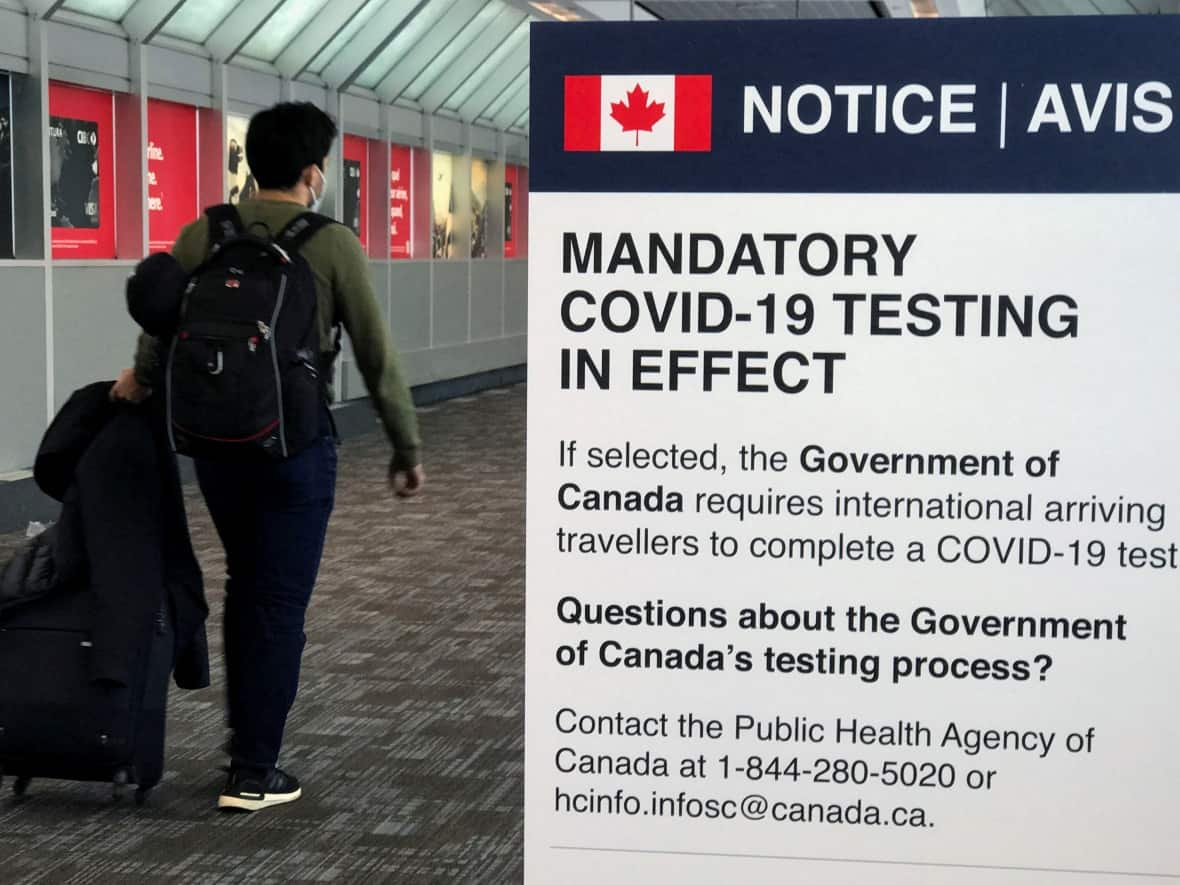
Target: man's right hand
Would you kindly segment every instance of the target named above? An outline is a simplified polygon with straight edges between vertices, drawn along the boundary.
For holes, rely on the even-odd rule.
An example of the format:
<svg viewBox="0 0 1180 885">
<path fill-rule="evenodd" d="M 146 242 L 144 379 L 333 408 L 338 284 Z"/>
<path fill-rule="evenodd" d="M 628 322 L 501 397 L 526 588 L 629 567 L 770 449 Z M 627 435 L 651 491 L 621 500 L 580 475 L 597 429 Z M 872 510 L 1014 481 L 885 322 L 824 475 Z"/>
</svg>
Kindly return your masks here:
<svg viewBox="0 0 1180 885">
<path fill-rule="evenodd" d="M 152 390 L 138 383 L 133 369 L 123 369 L 110 391 L 110 399 L 117 402 L 122 401 L 137 404 L 142 402 L 151 395 Z"/>
<path fill-rule="evenodd" d="M 421 490 L 425 482 L 425 475 L 421 464 L 408 469 L 391 469 L 389 479 L 391 487 L 397 496 L 405 498 L 416 496 Z"/>
</svg>

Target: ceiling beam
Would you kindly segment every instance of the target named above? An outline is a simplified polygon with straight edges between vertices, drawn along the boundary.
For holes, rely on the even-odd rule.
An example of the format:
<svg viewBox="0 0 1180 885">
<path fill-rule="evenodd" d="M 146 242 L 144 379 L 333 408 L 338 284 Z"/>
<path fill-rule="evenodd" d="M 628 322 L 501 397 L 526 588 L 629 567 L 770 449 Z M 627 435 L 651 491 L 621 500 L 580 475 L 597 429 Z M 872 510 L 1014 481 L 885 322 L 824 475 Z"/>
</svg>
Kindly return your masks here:
<svg viewBox="0 0 1180 885">
<path fill-rule="evenodd" d="M 30 15 L 36 18 L 47 20 L 51 19 L 56 12 L 64 6 L 65 0 L 22 0 L 23 3 Z"/>
<path fill-rule="evenodd" d="M 307 71 L 308 67 L 319 55 L 322 50 L 336 40 L 354 21 L 371 0 L 331 0 L 313 20 L 314 27 L 308 26 L 287 46 L 275 61 L 275 65 L 284 76 L 294 80 Z"/>
<path fill-rule="evenodd" d="M 486 105 L 479 113 L 473 116 L 472 120 L 491 119 L 496 115 L 491 113 L 494 107 L 497 115 L 505 104 L 517 95 L 522 88 L 527 90 L 529 83 L 529 68 L 527 65 L 521 73 L 498 92 L 493 100 Z"/>
<path fill-rule="evenodd" d="M 523 113 L 529 110 L 530 102 L 530 89 L 527 79 L 512 96 L 491 115 L 487 119 L 491 120 L 498 129 L 507 129 L 511 123 Z"/>
<path fill-rule="evenodd" d="M 323 79 L 339 91 L 344 91 L 354 83 L 367 67 L 374 62 L 405 27 L 428 6 L 428 0 L 387 0 L 370 20 L 370 26 L 363 29 L 356 35 L 343 52 L 329 62 L 322 74 Z"/>
<path fill-rule="evenodd" d="M 279 11 L 285 0 L 241 0 L 232 10 L 206 40 L 204 45 L 214 59 L 225 64 L 233 60 L 268 21 Z"/>
<path fill-rule="evenodd" d="M 161 31 L 184 4 L 186 0 L 136 0 L 124 16 L 121 25 L 133 41 L 147 44 Z"/>
<path fill-rule="evenodd" d="M 465 82 L 478 71 L 517 30 L 529 17 L 506 7 L 482 32 L 476 34 L 469 47 L 471 51 L 469 56 L 465 54 L 458 63 L 449 66 L 438 74 L 421 92 L 416 101 L 429 112 L 435 112 Z"/>
<path fill-rule="evenodd" d="M 483 85 L 474 91 L 458 108 L 459 116 L 464 119 L 473 120 L 494 103 L 506 89 L 510 88 L 529 70 L 529 61 L 527 54 L 523 59 L 515 56 L 510 56 L 485 76 Z"/>
<path fill-rule="evenodd" d="M 503 41 L 496 51 L 475 68 L 447 95 L 440 101 L 435 109 L 447 107 L 456 95 L 466 93 L 464 98 L 454 110 L 457 110 L 467 103 L 482 85 L 492 82 L 503 82 L 516 76 L 523 67 L 527 66 L 529 32 L 530 24 L 527 19 L 509 38 Z M 495 64 L 491 64 L 490 58 L 496 58 Z"/>
<path fill-rule="evenodd" d="M 579 0 L 570 4 L 588 20 L 627 21 L 654 21 L 658 19 L 646 10 L 628 0 Z"/>
<path fill-rule="evenodd" d="M 383 78 L 375 90 L 384 102 L 392 103 L 401 97 L 407 87 L 418 76 L 448 47 L 479 14 L 491 0 L 453 0 L 452 4 L 441 17 L 429 28 L 428 37 L 406 51 L 404 55 Z"/>
</svg>

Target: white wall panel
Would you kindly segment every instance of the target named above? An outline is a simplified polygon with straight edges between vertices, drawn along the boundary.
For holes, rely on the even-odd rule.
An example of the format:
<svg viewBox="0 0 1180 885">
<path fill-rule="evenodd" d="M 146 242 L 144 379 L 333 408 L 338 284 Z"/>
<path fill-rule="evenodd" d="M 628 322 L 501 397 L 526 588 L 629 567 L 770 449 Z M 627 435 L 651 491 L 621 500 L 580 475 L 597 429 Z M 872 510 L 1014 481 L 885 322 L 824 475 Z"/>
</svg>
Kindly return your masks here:
<svg viewBox="0 0 1180 885">
<path fill-rule="evenodd" d="M 130 74 L 130 64 L 127 41 L 115 35 L 97 32 L 72 25 L 49 21 L 49 65 L 95 73 L 129 82 Z"/>
<path fill-rule="evenodd" d="M 208 106 L 213 94 L 213 66 L 211 60 L 187 53 L 148 44 L 145 50 L 147 79 L 152 93 L 157 93 L 152 87 L 162 87 L 202 97 L 201 106 Z M 162 92 L 158 97 L 166 97 Z"/>
<path fill-rule="evenodd" d="M 278 76 L 242 68 L 231 64 L 227 70 L 227 86 L 229 103 L 232 109 L 248 113 L 271 106 L 281 100 L 281 82 Z"/>
</svg>

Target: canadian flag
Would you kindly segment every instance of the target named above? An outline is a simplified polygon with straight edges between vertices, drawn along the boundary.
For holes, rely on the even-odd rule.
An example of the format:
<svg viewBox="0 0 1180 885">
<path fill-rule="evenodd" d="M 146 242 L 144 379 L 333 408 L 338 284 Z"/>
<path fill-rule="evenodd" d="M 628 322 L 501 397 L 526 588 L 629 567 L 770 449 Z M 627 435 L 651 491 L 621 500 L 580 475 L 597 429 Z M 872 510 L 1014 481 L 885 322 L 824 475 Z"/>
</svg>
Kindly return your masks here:
<svg viewBox="0 0 1180 885">
<path fill-rule="evenodd" d="M 707 151 L 711 150 L 712 80 L 711 75 L 580 75 L 564 77 L 564 146 L 566 151 Z"/>
</svg>

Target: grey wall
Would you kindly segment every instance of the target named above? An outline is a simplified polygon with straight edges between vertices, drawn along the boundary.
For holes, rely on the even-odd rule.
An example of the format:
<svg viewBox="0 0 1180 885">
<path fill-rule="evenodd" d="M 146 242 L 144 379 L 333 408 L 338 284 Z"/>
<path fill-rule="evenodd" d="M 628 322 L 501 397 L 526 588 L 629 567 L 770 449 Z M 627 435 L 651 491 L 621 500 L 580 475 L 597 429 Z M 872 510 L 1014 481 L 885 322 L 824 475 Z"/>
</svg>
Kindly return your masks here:
<svg viewBox="0 0 1180 885">
<path fill-rule="evenodd" d="M 54 371 L 54 407 L 60 407 L 77 388 L 99 380 L 113 380 L 121 369 L 132 366 L 138 328 L 126 313 L 124 285 L 133 263 L 113 263 L 80 267 L 58 262 L 52 268 Z"/>
<path fill-rule="evenodd" d="M 527 308 L 527 260 L 523 259 L 506 260 L 505 311 L 505 335 L 514 336 L 522 336 L 527 334 L 528 327 Z"/>
<path fill-rule="evenodd" d="M 3 416 L 0 420 L 0 473 L 29 466 L 41 435 L 46 426 L 47 402 L 46 310 L 44 269 L 36 267 L 8 267 L 0 269 L 0 383 Z"/>
<path fill-rule="evenodd" d="M 471 283 L 469 301 L 469 340 L 479 341 L 503 337 L 503 317 L 505 276 L 503 260 L 493 259 L 485 259 L 471 262 Z"/>
<path fill-rule="evenodd" d="M 95 381 L 113 379 L 122 368 L 131 366 L 138 330 L 125 311 L 124 283 L 134 264 L 130 262 L 70 263 L 51 263 L 52 375 L 47 376 L 46 281 L 42 266 L 0 265 L 0 384 L 5 418 L 0 422 L 0 474 L 28 468 L 51 413 L 47 391 L 52 380 L 52 409 L 56 411 L 77 388 Z M 373 261 L 371 268 L 383 318 L 402 359 L 409 384 L 418 385 L 520 364 L 526 362 L 525 307 L 527 296 L 526 260 Z M 346 340 L 338 376 L 341 400 L 364 398 L 367 393 Z"/>
<path fill-rule="evenodd" d="M 435 262 L 433 277 L 432 330 L 431 347 L 451 346 L 468 343 L 469 338 L 468 308 L 470 295 L 469 286 L 469 261 L 460 261 Z"/>
<path fill-rule="evenodd" d="M 31 264 L 0 264 L 0 375 L 4 417 L 0 422 L 0 475 L 29 468 L 38 443 L 50 417 L 76 389 L 94 381 L 109 380 L 132 363 L 138 329 L 126 314 L 123 288 L 133 262 L 57 263 L 49 263 L 51 278 L 47 281 L 45 268 Z M 382 317 L 400 354 L 409 385 L 420 385 L 525 363 L 527 356 L 524 307 L 527 297 L 526 260 L 487 259 L 472 261 L 373 261 L 371 267 Z M 368 396 L 346 339 L 337 376 L 341 401 Z M 47 283 L 51 292 L 52 341 L 46 340 Z M 52 349 L 52 373 L 47 373 L 49 345 Z"/>
<path fill-rule="evenodd" d="M 373 273 L 379 299 L 385 294 L 385 318 L 410 385 L 420 385 L 523 364 L 527 358 L 523 308 L 527 295 L 526 260 L 481 259 L 477 260 L 372 262 Z M 350 349 L 346 344 L 337 376 L 340 400 L 362 399 L 368 395 Z M 516 305 L 516 326 L 509 325 L 509 304 Z"/>
</svg>

